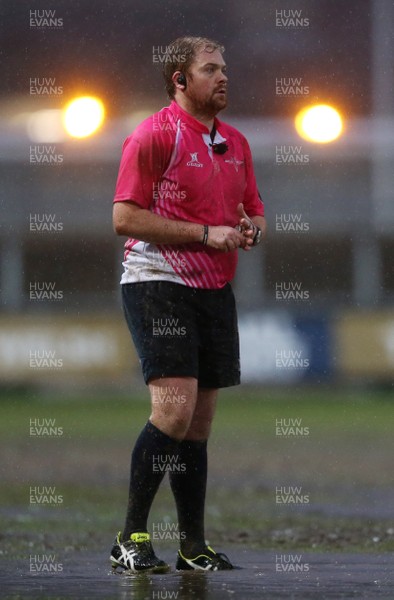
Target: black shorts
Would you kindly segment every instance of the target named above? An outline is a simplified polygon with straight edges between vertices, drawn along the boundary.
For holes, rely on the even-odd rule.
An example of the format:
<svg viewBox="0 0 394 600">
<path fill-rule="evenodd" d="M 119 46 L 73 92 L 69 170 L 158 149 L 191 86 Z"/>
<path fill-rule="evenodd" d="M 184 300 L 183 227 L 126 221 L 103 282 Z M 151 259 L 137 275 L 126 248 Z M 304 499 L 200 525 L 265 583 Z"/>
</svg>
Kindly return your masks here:
<svg viewBox="0 0 394 600">
<path fill-rule="evenodd" d="M 240 384 L 239 343 L 235 300 L 230 284 L 218 290 L 192 288 L 179 284 L 166 281 L 151 281 L 126 284 L 122 284 L 122 294 L 125 317 L 140 359 L 145 383 L 155 378 L 172 377 L 197 377 L 200 387 L 219 388 Z"/>
</svg>

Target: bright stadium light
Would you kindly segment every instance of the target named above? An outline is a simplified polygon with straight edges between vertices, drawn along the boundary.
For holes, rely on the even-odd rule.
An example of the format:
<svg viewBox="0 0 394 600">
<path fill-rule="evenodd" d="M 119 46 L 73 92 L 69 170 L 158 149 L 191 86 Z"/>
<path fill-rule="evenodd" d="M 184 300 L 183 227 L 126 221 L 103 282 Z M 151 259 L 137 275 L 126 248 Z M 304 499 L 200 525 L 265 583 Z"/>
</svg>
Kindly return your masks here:
<svg viewBox="0 0 394 600">
<path fill-rule="evenodd" d="M 77 98 L 70 102 L 64 110 L 63 119 L 64 126 L 68 134 L 73 137 L 80 138 L 86 137 L 96 132 L 103 122 L 105 111 L 104 106 L 100 99 L 93 97 L 86 96 Z"/>
<path fill-rule="evenodd" d="M 334 141 L 341 135 L 343 128 L 343 124 L 341 116 L 337 110 L 331 106 L 322 104 L 320 105 L 310 106 L 303 109 L 298 113 L 295 119 L 295 126 L 298 134 L 303 138 L 309 141 L 319 143 L 328 143 Z"/>
</svg>

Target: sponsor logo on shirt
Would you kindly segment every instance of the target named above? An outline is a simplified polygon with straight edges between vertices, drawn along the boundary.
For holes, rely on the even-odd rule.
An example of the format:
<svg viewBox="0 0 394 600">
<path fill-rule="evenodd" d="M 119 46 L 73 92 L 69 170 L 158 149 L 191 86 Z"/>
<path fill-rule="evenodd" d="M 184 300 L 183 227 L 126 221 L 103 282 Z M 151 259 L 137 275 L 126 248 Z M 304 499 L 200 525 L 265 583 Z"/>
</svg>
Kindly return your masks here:
<svg viewBox="0 0 394 600">
<path fill-rule="evenodd" d="M 203 167 L 203 164 L 199 162 L 198 157 L 198 152 L 194 152 L 196 153 L 190 153 L 190 156 L 191 158 L 189 162 L 187 162 L 187 166 L 192 167 Z"/>
<path fill-rule="evenodd" d="M 238 172 L 239 168 L 239 164 L 240 165 L 244 164 L 244 161 L 236 159 L 235 157 L 231 157 L 230 159 L 225 159 L 225 162 L 228 163 L 233 164 L 234 167 L 237 172 Z"/>
</svg>

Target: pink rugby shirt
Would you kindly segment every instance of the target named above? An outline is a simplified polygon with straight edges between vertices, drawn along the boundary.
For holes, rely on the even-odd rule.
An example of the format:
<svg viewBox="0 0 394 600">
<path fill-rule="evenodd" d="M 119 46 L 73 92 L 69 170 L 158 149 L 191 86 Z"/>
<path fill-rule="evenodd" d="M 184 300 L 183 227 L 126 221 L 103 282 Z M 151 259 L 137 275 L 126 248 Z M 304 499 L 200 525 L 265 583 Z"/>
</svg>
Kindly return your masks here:
<svg viewBox="0 0 394 600">
<path fill-rule="evenodd" d="M 264 215 L 264 207 L 257 189 L 250 150 L 246 138 L 234 128 L 215 118 L 216 133 L 214 143 L 226 142 L 229 150 L 223 154 L 212 153 L 209 129 L 182 109 L 174 100 L 170 105 L 142 122 L 124 142 L 114 202 L 132 201 L 141 207 L 166 218 L 210 225 L 224 225 L 235 227 L 239 220 L 237 206 L 241 201 L 249 217 Z M 129 238 L 125 245 L 124 270 L 121 283 L 157 280 L 167 280 L 192 287 L 215 289 L 220 288 L 233 279 L 237 263 L 237 250 L 225 253 L 196 243 L 180 245 L 156 245 Z"/>
</svg>

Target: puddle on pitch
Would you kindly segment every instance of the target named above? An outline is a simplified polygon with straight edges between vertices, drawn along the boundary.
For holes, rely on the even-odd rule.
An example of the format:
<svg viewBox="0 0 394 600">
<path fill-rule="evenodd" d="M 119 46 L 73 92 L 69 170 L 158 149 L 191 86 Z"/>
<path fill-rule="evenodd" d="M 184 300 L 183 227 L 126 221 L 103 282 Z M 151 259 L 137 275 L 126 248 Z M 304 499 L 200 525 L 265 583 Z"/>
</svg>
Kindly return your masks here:
<svg viewBox="0 0 394 600">
<path fill-rule="evenodd" d="M 301 573 L 285 573 L 276 569 L 277 553 L 273 551 L 255 551 L 238 549 L 232 554 L 237 554 L 242 568 L 231 571 L 211 572 L 172 572 L 164 574 L 114 574 L 108 564 L 108 557 L 102 553 L 91 554 L 74 553 L 64 558 L 61 569 L 52 574 L 30 574 L 28 557 L 24 560 L 0 560 L 0 586 L 2 598 L 26 598 L 52 600 L 62 600 L 67 598 L 118 600 L 245 600 L 275 599 L 298 600 L 343 600 L 352 598 L 389 599 L 394 598 L 394 583 L 392 577 L 392 555 L 388 553 L 380 555 L 375 554 L 303 553 L 303 561 L 308 563 L 309 571 Z M 171 564 L 174 555 L 163 552 L 163 559 Z"/>
</svg>

